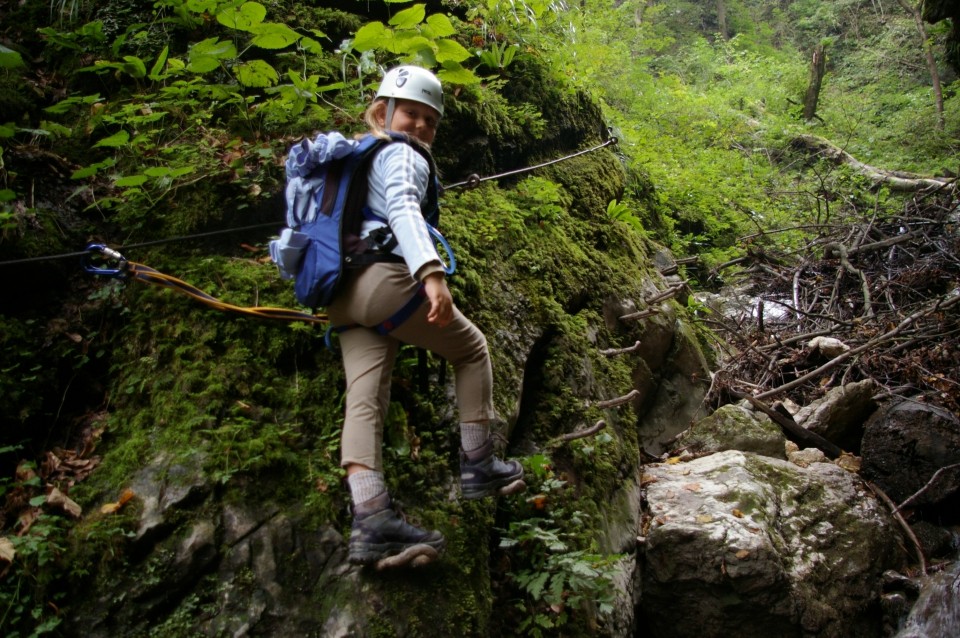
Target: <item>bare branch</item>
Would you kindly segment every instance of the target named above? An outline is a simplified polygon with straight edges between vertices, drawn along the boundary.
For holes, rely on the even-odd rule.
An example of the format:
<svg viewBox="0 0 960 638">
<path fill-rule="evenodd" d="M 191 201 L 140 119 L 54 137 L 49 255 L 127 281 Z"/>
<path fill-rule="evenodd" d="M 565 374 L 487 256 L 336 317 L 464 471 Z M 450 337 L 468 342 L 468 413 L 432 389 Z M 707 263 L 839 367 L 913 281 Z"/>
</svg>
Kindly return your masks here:
<svg viewBox="0 0 960 638">
<path fill-rule="evenodd" d="M 907 522 L 903 518 L 895 504 L 886 494 L 883 490 L 867 480 L 866 485 L 886 504 L 906 535 L 912 542 L 920 564 L 922 575 L 927 575 L 928 571 L 926 560 L 920 543 Z"/>
<path fill-rule="evenodd" d="M 946 471 L 952 470 L 960 468 L 960 463 L 942 467 L 935 472 L 927 483 L 919 490 L 896 507 L 895 513 L 897 513 L 914 502 L 935 483 L 940 476 Z"/>
</svg>

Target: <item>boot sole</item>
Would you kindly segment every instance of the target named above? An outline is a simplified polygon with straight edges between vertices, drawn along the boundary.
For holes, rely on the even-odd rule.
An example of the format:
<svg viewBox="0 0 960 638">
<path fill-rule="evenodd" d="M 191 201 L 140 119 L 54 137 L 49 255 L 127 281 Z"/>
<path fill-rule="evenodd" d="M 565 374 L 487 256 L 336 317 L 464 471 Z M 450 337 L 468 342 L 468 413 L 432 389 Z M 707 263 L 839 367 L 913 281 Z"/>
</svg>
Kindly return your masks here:
<svg viewBox="0 0 960 638">
<path fill-rule="evenodd" d="M 349 549 L 348 560 L 351 564 L 362 565 L 376 564 L 379 570 L 380 564 L 386 562 L 387 566 L 394 566 L 406 564 L 420 556 L 429 556 L 427 563 L 436 558 L 445 547 L 445 539 L 433 543 L 401 544 L 397 543 L 353 545 Z"/>
<path fill-rule="evenodd" d="M 377 561 L 375 567 L 378 571 L 403 567 L 419 568 L 431 563 L 439 557 L 439 553 L 437 549 L 428 545 L 422 544 L 408 547 L 398 554 Z"/>
</svg>

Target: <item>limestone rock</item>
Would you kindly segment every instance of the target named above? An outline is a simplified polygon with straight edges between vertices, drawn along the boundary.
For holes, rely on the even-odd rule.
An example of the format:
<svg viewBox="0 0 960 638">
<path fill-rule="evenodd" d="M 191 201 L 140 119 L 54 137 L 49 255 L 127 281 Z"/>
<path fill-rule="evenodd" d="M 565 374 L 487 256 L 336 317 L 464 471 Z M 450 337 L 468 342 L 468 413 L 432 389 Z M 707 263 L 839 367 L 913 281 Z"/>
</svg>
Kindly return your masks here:
<svg viewBox="0 0 960 638">
<path fill-rule="evenodd" d="M 857 476 L 829 463 L 814 463 L 804 469 L 785 461 L 729 450 L 684 463 L 649 465 L 644 474 L 648 507 L 644 532 L 641 614 L 652 636 L 736 636 L 740 638 L 817 635 L 823 638 L 877 635 L 881 574 L 904 560 L 903 550 L 897 547 L 897 529 L 887 509 L 872 496 Z"/>
<path fill-rule="evenodd" d="M 800 409 L 794 417 L 796 422 L 809 430 L 834 443 L 846 451 L 859 452 L 864 429 L 864 423 L 877 408 L 877 404 L 873 398 L 877 391 L 877 384 L 872 380 L 868 379 L 859 382 L 851 383 L 832 389 L 822 398 Z"/>
</svg>

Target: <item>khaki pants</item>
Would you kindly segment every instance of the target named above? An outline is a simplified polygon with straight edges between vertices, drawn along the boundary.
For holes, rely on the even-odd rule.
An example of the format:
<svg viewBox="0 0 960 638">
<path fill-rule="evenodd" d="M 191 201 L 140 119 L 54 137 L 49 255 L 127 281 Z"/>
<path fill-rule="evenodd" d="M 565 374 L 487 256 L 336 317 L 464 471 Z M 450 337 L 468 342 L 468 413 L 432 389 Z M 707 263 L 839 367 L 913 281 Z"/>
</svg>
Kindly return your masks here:
<svg viewBox="0 0 960 638">
<path fill-rule="evenodd" d="M 346 379 L 346 410 L 341 445 L 341 465 L 358 464 L 383 472 L 382 459 L 383 423 L 389 403 L 392 371 L 399 345 L 403 343 L 426 349 L 446 359 L 453 367 L 460 422 L 486 422 L 495 418 L 492 396 L 492 370 L 485 337 L 479 329 L 455 308 L 452 322 L 444 328 L 426 322 L 429 303 L 425 300 L 413 315 L 388 335 L 381 335 L 372 328 L 390 317 L 416 293 L 419 285 L 410 275 L 405 264 L 379 263 L 350 274 L 344 288 L 326 310 L 333 326 L 361 324 L 338 334 Z"/>
</svg>

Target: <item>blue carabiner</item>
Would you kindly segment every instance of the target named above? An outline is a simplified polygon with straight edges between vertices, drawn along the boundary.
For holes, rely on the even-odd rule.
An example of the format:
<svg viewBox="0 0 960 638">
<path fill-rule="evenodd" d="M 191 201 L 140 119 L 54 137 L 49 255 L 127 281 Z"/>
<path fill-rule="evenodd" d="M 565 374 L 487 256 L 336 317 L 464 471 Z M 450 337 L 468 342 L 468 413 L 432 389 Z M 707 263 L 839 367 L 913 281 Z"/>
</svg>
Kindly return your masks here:
<svg viewBox="0 0 960 638">
<path fill-rule="evenodd" d="M 449 258 L 449 264 L 444 266 L 444 273 L 451 276 L 456 270 L 456 260 L 451 247 L 447 241 L 438 230 L 431 225 L 427 223 L 428 230 L 431 236 L 443 247 Z"/>
<path fill-rule="evenodd" d="M 91 243 L 86 247 L 87 253 L 83 256 L 82 261 L 85 270 L 89 273 L 102 276 L 117 278 L 122 278 L 127 276 L 127 260 L 117 251 L 108 247 L 103 244 Z M 94 254 L 98 254 L 106 258 L 113 259 L 119 262 L 118 268 L 104 268 L 96 266 L 91 263 L 91 258 Z"/>
</svg>

